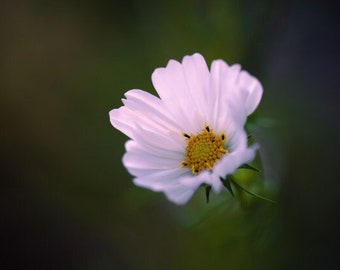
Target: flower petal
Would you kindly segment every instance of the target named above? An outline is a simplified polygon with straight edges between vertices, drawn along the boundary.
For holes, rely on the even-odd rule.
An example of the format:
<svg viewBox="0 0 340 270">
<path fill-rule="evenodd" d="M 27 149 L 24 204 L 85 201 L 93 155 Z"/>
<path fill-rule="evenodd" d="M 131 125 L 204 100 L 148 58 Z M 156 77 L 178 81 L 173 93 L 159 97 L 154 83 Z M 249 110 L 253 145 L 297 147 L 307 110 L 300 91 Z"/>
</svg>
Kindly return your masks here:
<svg viewBox="0 0 340 270">
<path fill-rule="evenodd" d="M 145 129 L 148 129 L 160 133 L 171 131 L 176 131 L 180 130 L 175 121 L 173 121 L 160 99 L 142 90 L 130 90 L 125 95 L 127 99 L 122 99 L 125 106 L 112 110 L 109 112 L 111 124 L 131 138 L 135 138 L 133 136 L 134 130 L 137 125 L 141 126 Z"/>
<path fill-rule="evenodd" d="M 184 176 L 179 179 L 179 182 L 184 185 L 193 189 L 197 189 L 200 185 L 205 184 L 212 186 L 212 187 L 215 192 L 219 192 L 222 186 L 222 184 L 219 178 L 219 177 L 220 176 L 213 172 L 205 170 L 205 171 L 200 172 L 200 174 L 196 175 L 192 175 Z"/>
<path fill-rule="evenodd" d="M 134 178 L 134 183 L 138 186 L 151 189 L 151 190 L 156 191 L 165 191 L 170 188 L 178 185 L 178 179 L 182 176 L 187 173 L 187 172 L 180 168 L 176 168 L 174 169 L 162 170 L 146 175 Z"/>
<path fill-rule="evenodd" d="M 185 204 L 192 196 L 196 189 L 186 186 L 182 184 L 177 181 L 184 175 L 188 173 L 182 169 L 174 169 L 172 170 L 164 170 L 140 177 L 138 177 L 133 180 L 136 185 L 141 187 L 148 188 L 152 190 L 157 192 L 161 191 L 165 193 L 166 197 L 171 201 L 177 204 Z"/>
<path fill-rule="evenodd" d="M 198 132 L 202 127 L 202 123 L 207 121 L 205 112 L 207 108 L 204 95 L 207 95 L 209 74 L 204 58 L 199 54 L 193 54 L 195 55 L 185 57 L 182 64 L 174 60 L 170 60 L 165 68 L 157 68 L 152 75 L 152 82 L 160 97 L 169 110 L 172 115 L 186 132 Z"/>
<path fill-rule="evenodd" d="M 123 106 L 118 109 L 114 109 L 109 112 L 110 121 L 112 125 L 130 138 L 133 138 L 133 122 L 131 122 L 131 119 L 134 119 L 134 113 L 131 112 L 127 107 Z"/>
<path fill-rule="evenodd" d="M 218 119 L 221 113 L 226 111 L 225 107 L 228 107 L 227 111 L 232 114 L 232 118 L 236 120 L 242 125 L 246 122 L 246 117 L 252 113 L 257 107 L 261 99 L 263 91 L 261 84 L 256 78 L 250 75 L 247 71 L 241 70 L 241 66 L 237 64 L 230 66 L 222 60 L 216 60 L 212 62 L 211 71 L 212 89 L 216 94 L 219 101 L 213 113 L 214 119 Z"/>
<path fill-rule="evenodd" d="M 172 130 L 173 131 L 178 131 L 179 127 L 177 123 L 170 117 L 168 112 L 164 106 L 163 101 L 147 92 L 140 90 L 129 90 L 125 95 L 127 99 L 123 99 L 124 105 L 139 114 L 140 118 L 146 121 L 149 120 L 149 124 L 152 128 L 156 128 L 162 131 Z"/>
<path fill-rule="evenodd" d="M 238 82 L 239 87 L 242 94 L 245 98 L 245 110 L 246 108 L 247 115 L 249 115 L 254 112 L 254 111 L 257 107 L 262 97 L 263 91 L 263 89 L 261 84 L 256 78 L 252 76 L 246 71 L 242 71 L 240 74 Z"/>
<path fill-rule="evenodd" d="M 161 170 L 168 169 L 179 168 L 179 162 L 182 158 L 182 155 L 180 153 L 158 149 L 154 151 L 150 148 L 145 147 L 133 140 L 129 140 L 125 145 L 126 151 L 127 151 L 124 155 L 122 160 L 124 165 L 131 174 L 138 177 L 157 172 Z"/>
<path fill-rule="evenodd" d="M 185 142 L 182 135 L 178 133 L 167 132 L 162 134 L 161 132 L 156 132 L 149 130 L 144 129 L 137 124 L 134 128 L 133 135 L 135 141 L 141 144 L 147 148 L 159 149 L 164 150 L 171 151 L 180 152 L 184 151 Z"/>
<path fill-rule="evenodd" d="M 221 177 L 224 178 L 228 175 L 234 173 L 240 166 L 253 160 L 255 156 L 255 153 L 258 148 L 258 145 L 254 145 L 248 148 L 238 150 L 224 156 L 214 167 L 214 173 L 215 173 Z"/>
<path fill-rule="evenodd" d="M 132 168 L 130 167 L 144 169 L 142 168 L 149 169 L 170 169 L 174 168 L 179 167 L 179 164 L 177 160 L 170 159 L 164 158 L 160 158 L 150 154 L 131 152 L 131 151 L 126 153 L 123 157 L 123 164 L 128 168 Z"/>
<path fill-rule="evenodd" d="M 202 55 L 198 53 L 196 53 L 191 56 L 186 56 L 183 58 L 182 65 L 185 78 L 188 89 L 193 102 L 195 103 L 197 109 L 202 112 L 203 117 L 205 122 L 209 120 L 206 118 L 209 113 L 208 100 L 211 96 L 209 91 L 210 75 L 208 67 Z"/>
<path fill-rule="evenodd" d="M 152 155 L 158 158 L 163 158 L 175 160 L 181 160 L 185 157 L 183 151 L 177 151 L 174 149 L 169 150 L 155 147 L 151 145 L 146 144 L 146 143 L 139 140 L 138 141 L 132 140 L 126 141 L 125 148 L 127 152 L 131 152 L 148 155 Z"/>
<path fill-rule="evenodd" d="M 221 114 L 223 115 L 228 114 L 227 118 L 232 119 L 242 125 L 245 123 L 247 115 L 244 104 L 241 98 L 240 93 L 235 88 L 237 84 L 237 80 L 241 69 L 240 65 L 227 66 L 227 63 L 222 60 L 216 60 L 212 62 L 211 68 L 211 72 L 212 88 L 216 95 L 217 103 L 214 110 L 213 115 L 216 122 L 221 119 Z"/>
<path fill-rule="evenodd" d="M 169 200 L 179 205 L 182 205 L 186 203 L 193 195 L 196 189 L 192 189 L 182 185 L 178 185 L 164 191 L 165 194 L 168 199 Z"/>
</svg>

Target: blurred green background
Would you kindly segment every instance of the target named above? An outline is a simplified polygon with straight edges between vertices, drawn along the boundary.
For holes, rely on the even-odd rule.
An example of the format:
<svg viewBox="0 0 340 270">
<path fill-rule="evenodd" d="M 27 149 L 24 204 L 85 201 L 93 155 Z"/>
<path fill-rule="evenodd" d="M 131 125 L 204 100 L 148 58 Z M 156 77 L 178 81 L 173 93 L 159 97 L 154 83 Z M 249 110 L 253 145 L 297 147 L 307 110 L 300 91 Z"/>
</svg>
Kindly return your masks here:
<svg viewBox="0 0 340 270">
<path fill-rule="evenodd" d="M 204 1 L 132 1 L 1 1 L 0 6 L 0 52 L 1 60 L 0 87 L 1 207 L 0 226 L 1 232 L 0 269 L 267 269 L 339 269 L 339 213 L 340 208 L 338 167 L 339 163 L 339 82 L 338 4 L 324 1 Z M 251 129 L 255 139 L 261 143 L 260 159 L 263 165 L 263 175 L 252 174 L 247 183 L 249 188 L 278 201 L 277 206 L 245 196 L 242 200 L 234 199 L 226 192 L 211 195 L 211 202 L 207 205 L 202 188 L 186 206 L 174 206 L 161 194 L 135 187 L 121 163 L 126 137 L 110 126 L 108 111 L 122 105 L 120 100 L 128 89 L 137 88 L 154 93 L 150 77 L 154 68 L 166 65 L 169 59 L 181 60 L 183 55 L 201 52 L 210 66 L 212 59 L 221 58 L 230 63 L 239 63 L 263 83 L 264 96 Z"/>
</svg>

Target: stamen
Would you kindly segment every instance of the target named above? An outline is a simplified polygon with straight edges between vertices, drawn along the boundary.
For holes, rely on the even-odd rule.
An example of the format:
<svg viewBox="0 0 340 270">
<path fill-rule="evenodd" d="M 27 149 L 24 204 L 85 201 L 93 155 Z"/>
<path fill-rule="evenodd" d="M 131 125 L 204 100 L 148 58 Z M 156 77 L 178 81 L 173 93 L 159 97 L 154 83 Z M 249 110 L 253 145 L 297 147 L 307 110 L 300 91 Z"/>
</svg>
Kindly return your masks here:
<svg viewBox="0 0 340 270">
<path fill-rule="evenodd" d="M 190 136 L 188 134 L 184 133 L 183 132 L 183 136 L 189 139 L 190 139 Z"/>
<path fill-rule="evenodd" d="M 193 174 L 197 174 L 203 170 L 212 170 L 214 165 L 224 154 L 228 153 L 228 151 L 225 147 L 224 144 L 226 137 L 224 133 L 217 135 L 214 134 L 212 129 L 206 124 L 200 133 L 196 135 L 192 134 L 188 135 L 187 133 L 182 132 L 182 134 L 186 139 L 187 143 L 185 156 L 185 160 L 181 162 L 180 167 L 186 168 L 190 168 Z"/>
</svg>

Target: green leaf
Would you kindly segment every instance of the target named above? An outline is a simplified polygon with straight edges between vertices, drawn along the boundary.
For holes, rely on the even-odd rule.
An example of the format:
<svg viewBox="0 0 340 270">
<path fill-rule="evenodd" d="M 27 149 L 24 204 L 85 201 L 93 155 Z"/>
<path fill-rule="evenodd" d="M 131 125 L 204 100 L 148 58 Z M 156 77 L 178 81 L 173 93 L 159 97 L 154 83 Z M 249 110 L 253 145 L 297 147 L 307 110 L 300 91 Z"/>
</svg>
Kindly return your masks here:
<svg viewBox="0 0 340 270">
<path fill-rule="evenodd" d="M 253 142 L 253 138 L 252 134 L 248 134 L 247 137 L 248 146 L 249 144 L 250 146 Z"/>
<path fill-rule="evenodd" d="M 262 171 L 248 164 L 244 164 L 240 166 L 239 169 L 247 169 L 252 170 L 257 172 L 261 172 Z"/>
<path fill-rule="evenodd" d="M 228 174 L 226 179 L 224 179 L 220 177 L 220 181 L 221 180 L 223 184 L 231 194 L 233 197 L 234 195 L 234 193 L 231 186 L 230 182 L 230 178 L 231 176 L 229 175 Z"/>
<path fill-rule="evenodd" d="M 230 177 L 230 182 L 231 182 L 236 186 L 242 190 L 250 195 L 254 196 L 255 197 L 266 201 L 271 203 L 276 204 L 276 201 L 274 201 L 265 197 L 262 196 L 254 193 L 248 190 L 239 184 L 231 174 Z"/>
<path fill-rule="evenodd" d="M 212 187 L 209 185 L 207 186 L 206 187 L 206 200 L 208 204 L 209 202 L 209 198 L 210 192 Z"/>
</svg>

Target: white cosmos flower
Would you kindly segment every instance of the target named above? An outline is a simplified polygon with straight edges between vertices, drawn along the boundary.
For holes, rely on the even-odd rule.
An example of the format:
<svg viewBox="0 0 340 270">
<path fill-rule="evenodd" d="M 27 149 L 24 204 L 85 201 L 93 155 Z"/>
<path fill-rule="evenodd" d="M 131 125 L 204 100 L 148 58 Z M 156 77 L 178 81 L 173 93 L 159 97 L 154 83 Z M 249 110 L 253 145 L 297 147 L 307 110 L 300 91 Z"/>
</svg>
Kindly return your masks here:
<svg viewBox="0 0 340 270">
<path fill-rule="evenodd" d="M 130 90 L 125 95 L 124 106 L 110 111 L 110 120 L 112 125 L 130 138 L 125 145 L 126 151 L 123 157 L 123 163 L 129 172 L 135 177 L 133 181 L 136 185 L 156 191 L 165 193 L 168 199 L 177 204 L 184 204 L 189 200 L 197 188 L 202 184 L 210 185 L 216 193 L 220 191 L 223 185 L 220 178 L 224 178 L 235 171 L 240 166 L 254 159 L 257 145 L 247 146 L 247 135 L 244 129 L 247 116 L 255 110 L 261 99 L 263 90 L 259 81 L 241 68 L 238 64 L 230 66 L 222 60 L 216 60 L 212 62 L 210 72 L 202 55 L 197 53 L 190 56 L 185 56 L 181 63 L 171 59 L 165 68 L 157 68 L 152 75 L 152 82 L 160 98 L 141 90 Z"/>
</svg>

